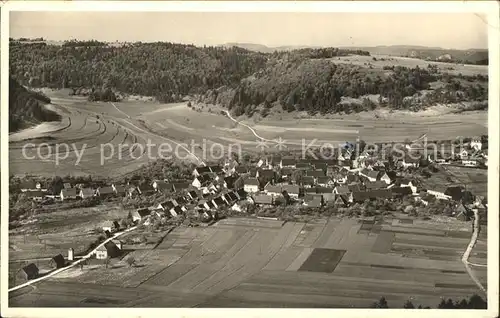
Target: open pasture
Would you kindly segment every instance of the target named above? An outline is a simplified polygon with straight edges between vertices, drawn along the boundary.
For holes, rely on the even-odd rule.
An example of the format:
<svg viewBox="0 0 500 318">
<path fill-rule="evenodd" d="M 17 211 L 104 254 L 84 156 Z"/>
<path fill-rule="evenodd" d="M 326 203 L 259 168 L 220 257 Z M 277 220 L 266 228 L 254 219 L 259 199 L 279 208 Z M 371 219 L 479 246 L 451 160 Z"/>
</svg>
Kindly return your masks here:
<svg viewBox="0 0 500 318">
<path fill-rule="evenodd" d="M 401 66 L 410 68 L 414 68 L 417 66 L 421 68 L 425 68 L 429 65 L 436 65 L 441 73 L 449 73 L 457 76 L 460 73 L 467 76 L 472 76 L 480 74 L 483 75 L 488 75 L 488 65 L 469 65 L 450 63 L 432 61 L 428 61 L 420 59 L 407 57 L 403 57 L 374 54 L 370 56 L 357 56 L 359 55 L 337 57 L 330 59 L 334 63 L 352 64 L 367 67 L 368 62 L 375 69 L 381 69 L 385 66 Z"/>
<path fill-rule="evenodd" d="M 415 304 L 437 306 L 440 297 L 460 298 L 481 292 L 468 275 L 460 259 L 469 241 L 471 233 L 470 225 L 452 219 L 427 227 L 432 222 L 416 220 L 412 222 L 390 219 L 359 222 L 353 219 L 331 219 L 321 222 L 305 223 L 239 218 L 230 218 L 207 228 L 192 228 L 180 227 L 173 230 L 155 250 L 128 251 L 137 261 L 136 267 L 130 267 L 121 260 L 116 258 L 107 270 L 103 264 L 85 270 L 73 269 L 74 274 L 60 274 L 45 282 L 35 285 L 37 289 L 18 296 L 12 294 L 9 301 L 12 306 L 41 306 L 51 305 L 60 296 L 67 297 L 66 306 L 111 306 L 115 302 L 111 298 L 123 294 L 121 306 L 150 307 L 161 302 L 173 307 L 340 307 L 344 306 L 367 307 L 383 295 L 392 307 L 401 307 L 410 296 Z M 479 242 L 473 250 L 473 255 L 486 256 L 485 243 Z M 90 296 L 101 299 L 100 303 L 86 301 Z M 106 297 L 102 290 L 114 290 Z M 480 275 L 484 280 L 485 270 L 479 269 Z M 50 289 L 52 294 L 42 293 L 43 289 Z M 135 299 L 127 295 L 139 295 Z"/>
</svg>

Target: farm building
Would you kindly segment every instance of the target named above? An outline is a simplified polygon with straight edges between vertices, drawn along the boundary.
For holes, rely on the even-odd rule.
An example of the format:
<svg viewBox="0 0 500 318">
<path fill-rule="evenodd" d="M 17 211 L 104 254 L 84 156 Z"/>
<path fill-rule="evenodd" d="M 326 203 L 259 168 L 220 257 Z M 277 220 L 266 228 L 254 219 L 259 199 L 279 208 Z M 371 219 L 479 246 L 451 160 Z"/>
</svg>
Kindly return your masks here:
<svg viewBox="0 0 500 318">
<path fill-rule="evenodd" d="M 254 193 L 259 191 L 260 184 L 257 178 L 249 178 L 244 181 L 244 190 L 245 192 Z"/>
<path fill-rule="evenodd" d="M 137 187 L 137 189 L 141 195 L 152 195 L 155 191 L 155 190 L 151 185 L 147 184 L 144 184 Z"/>
<path fill-rule="evenodd" d="M 458 219 L 462 221 L 470 221 L 473 217 L 474 216 L 473 212 L 469 209 L 463 204 L 459 204 L 455 209 L 454 212 L 454 216 Z"/>
<path fill-rule="evenodd" d="M 264 206 L 272 206 L 274 202 L 274 200 L 272 196 L 264 195 L 257 195 L 252 198 L 255 205 Z"/>
<path fill-rule="evenodd" d="M 365 201 L 366 200 L 384 199 L 388 199 L 392 198 L 392 193 L 390 189 L 377 189 L 377 190 L 353 192 L 353 201 L 356 202 L 360 203 Z"/>
<path fill-rule="evenodd" d="M 393 187 L 390 189 L 393 194 L 394 197 L 402 197 L 410 195 L 414 194 L 413 193 L 410 187 Z"/>
<path fill-rule="evenodd" d="M 94 190 L 91 188 L 82 188 L 79 192 L 79 197 L 82 199 L 91 198 L 89 197 L 94 197 Z"/>
<path fill-rule="evenodd" d="M 56 268 L 61 268 L 65 266 L 66 264 L 66 262 L 62 254 L 58 254 L 51 259 L 50 263 L 51 265 L 55 265 Z"/>
<path fill-rule="evenodd" d="M 111 242 L 113 242 L 119 250 L 122 250 L 123 244 L 123 242 L 119 240 L 115 239 L 111 240 Z"/>
<path fill-rule="evenodd" d="M 45 196 L 45 192 L 39 191 L 40 190 L 36 190 L 34 191 L 26 191 L 25 194 L 26 198 L 31 199 L 34 201 L 35 201 L 39 202 L 43 200 Z"/>
<path fill-rule="evenodd" d="M 114 190 L 112 186 L 104 186 L 106 187 L 101 187 L 96 190 L 96 196 L 103 197 L 107 197 L 111 196 L 115 194 Z"/>
<path fill-rule="evenodd" d="M 379 181 L 365 182 L 365 184 L 364 184 L 367 190 L 378 189 L 387 188 L 387 184 L 384 181 L 378 180 Z M 410 191 L 411 193 L 411 188 Z"/>
<path fill-rule="evenodd" d="M 132 218 L 133 222 L 140 221 L 147 217 L 151 214 L 151 211 L 147 208 L 142 208 L 132 212 Z"/>
<path fill-rule="evenodd" d="M 29 280 L 36 279 L 39 275 L 39 270 L 37 266 L 33 263 L 30 263 L 22 268 L 18 273 L 16 276 L 24 280 Z"/>
<path fill-rule="evenodd" d="M 272 185 L 271 183 L 267 183 L 265 187 L 264 188 L 264 192 L 269 195 L 274 196 L 278 196 L 282 195 L 282 187 L 277 185 Z"/>
<path fill-rule="evenodd" d="M 210 167 L 206 166 L 202 166 L 204 167 L 197 167 L 193 170 L 192 174 L 194 177 L 198 177 L 206 173 L 212 172 L 211 171 Z"/>
<path fill-rule="evenodd" d="M 170 215 L 173 217 L 175 217 L 184 213 L 187 209 L 183 206 L 175 206 L 169 210 Z"/>
<path fill-rule="evenodd" d="M 97 248 L 95 253 L 96 259 L 105 259 L 109 257 L 112 258 L 119 256 L 121 252 L 117 245 L 112 241 L 108 241 L 108 242 L 98 248 Z"/>
<path fill-rule="evenodd" d="M 452 200 L 456 201 L 460 201 L 463 197 L 464 193 L 464 188 L 461 186 L 454 186 L 446 188 L 446 189 L 444 193 L 445 195 L 450 196 Z"/>
<path fill-rule="evenodd" d="M 122 185 L 112 185 L 114 191 L 116 195 L 121 196 L 121 197 L 125 196 L 127 191 L 126 192 L 126 187 Z"/>
<path fill-rule="evenodd" d="M 40 182 L 30 181 L 25 181 L 20 184 L 20 189 L 22 192 L 33 191 L 47 191 L 42 186 Z"/>
<path fill-rule="evenodd" d="M 102 226 L 103 231 L 106 232 L 106 231 L 110 233 L 111 233 L 116 230 L 119 230 L 120 227 L 117 221 L 113 221 L 109 220 L 107 221 L 105 221 Z"/>
<path fill-rule="evenodd" d="M 60 193 L 60 197 L 62 201 L 72 199 L 76 199 L 77 197 L 77 193 L 76 188 L 63 188 Z"/>
<path fill-rule="evenodd" d="M 300 193 L 300 187 L 297 185 L 283 185 L 282 188 L 282 192 L 286 192 L 286 193 L 289 197 L 297 199 L 299 197 Z"/>
</svg>

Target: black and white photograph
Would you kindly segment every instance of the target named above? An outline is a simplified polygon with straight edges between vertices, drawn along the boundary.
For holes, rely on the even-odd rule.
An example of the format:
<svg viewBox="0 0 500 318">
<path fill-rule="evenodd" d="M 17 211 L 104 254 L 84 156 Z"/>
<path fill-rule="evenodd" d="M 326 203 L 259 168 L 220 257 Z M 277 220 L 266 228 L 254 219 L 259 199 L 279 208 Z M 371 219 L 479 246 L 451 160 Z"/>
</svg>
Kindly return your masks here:
<svg viewBox="0 0 500 318">
<path fill-rule="evenodd" d="M 214 2 L 214 7 L 200 2 L 39 2 L 5 3 L 2 8 L 2 161 L 2 312 L 29 317 L 47 314 L 57 308 L 67 308 L 64 315 L 85 314 L 88 308 L 102 308 L 105 317 L 122 308 L 119 317 L 146 315 L 150 308 L 333 309 L 409 309 L 409 315 L 455 316 L 465 309 L 470 317 L 498 317 L 498 113 L 499 27 L 497 2 L 449 1 L 445 4 L 392 2 L 399 12 L 390 3 L 296 2 Z"/>
</svg>

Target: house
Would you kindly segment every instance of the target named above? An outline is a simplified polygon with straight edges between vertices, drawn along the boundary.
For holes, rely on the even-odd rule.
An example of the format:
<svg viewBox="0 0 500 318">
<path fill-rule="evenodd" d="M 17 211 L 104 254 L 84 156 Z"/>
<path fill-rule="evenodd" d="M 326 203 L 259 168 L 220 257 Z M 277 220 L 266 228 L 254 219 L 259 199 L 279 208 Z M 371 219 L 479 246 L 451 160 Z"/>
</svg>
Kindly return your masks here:
<svg viewBox="0 0 500 318">
<path fill-rule="evenodd" d="M 296 169 L 305 171 L 310 170 L 314 169 L 313 168 L 313 166 L 308 162 L 300 162 L 296 164 Z"/>
<path fill-rule="evenodd" d="M 361 184 L 357 183 L 352 183 L 348 185 L 349 190 L 352 192 L 358 191 L 362 191 L 362 187 Z"/>
<path fill-rule="evenodd" d="M 140 195 L 150 195 L 154 194 L 155 190 L 152 186 L 153 185 L 147 184 L 143 184 L 138 187 L 137 188 L 138 192 L 139 190 Z"/>
<path fill-rule="evenodd" d="M 167 201 L 166 201 L 159 204 L 156 209 L 165 211 L 169 211 L 170 210 L 176 206 L 171 200 Z"/>
<path fill-rule="evenodd" d="M 420 163 L 421 157 L 418 157 L 416 158 L 413 156 L 405 155 L 401 161 L 401 164 L 403 168 L 414 167 L 418 167 Z"/>
<path fill-rule="evenodd" d="M 115 239 L 111 240 L 111 242 L 113 242 L 119 250 L 122 250 L 123 246 L 123 242 L 119 240 Z"/>
<path fill-rule="evenodd" d="M 249 173 L 249 171 L 247 167 L 243 166 L 237 166 L 235 170 L 239 175 L 243 175 Z"/>
<path fill-rule="evenodd" d="M 327 187 L 332 187 L 336 184 L 335 183 L 330 177 L 324 176 L 326 177 L 318 177 L 317 180 L 317 184 L 318 186 Z"/>
<path fill-rule="evenodd" d="M 133 212 L 132 213 L 132 218 L 133 222 L 141 221 L 143 219 L 147 217 L 151 214 L 151 211 L 147 208 L 141 208 Z"/>
<path fill-rule="evenodd" d="M 482 149 L 482 142 L 480 137 L 473 137 L 470 143 L 470 147 L 478 151 Z"/>
<path fill-rule="evenodd" d="M 296 158 L 282 158 L 279 164 L 280 168 L 286 168 L 284 167 L 291 168 L 296 168 L 297 163 L 295 159 Z"/>
<path fill-rule="evenodd" d="M 396 187 L 396 186 L 391 188 L 391 191 L 394 197 L 402 197 L 410 195 L 413 195 L 412 189 L 409 187 Z"/>
<path fill-rule="evenodd" d="M 49 265 L 55 265 L 56 268 L 61 268 L 65 266 L 66 264 L 66 262 L 63 255 L 61 254 L 59 254 L 55 256 L 50 260 Z"/>
<path fill-rule="evenodd" d="M 392 181 L 390 177 L 387 173 L 386 171 L 381 171 L 378 176 L 378 180 L 385 182 L 387 185 L 391 183 Z"/>
<path fill-rule="evenodd" d="M 387 184 L 383 181 L 379 180 L 378 181 L 374 181 L 370 182 L 370 181 L 364 183 L 366 190 L 371 190 L 376 189 L 387 188 Z M 411 188 L 410 191 L 411 193 Z"/>
<path fill-rule="evenodd" d="M 97 248 L 95 253 L 96 259 L 102 259 L 111 258 L 119 256 L 121 252 L 117 245 L 112 241 L 108 241 L 108 242 L 98 248 Z"/>
<path fill-rule="evenodd" d="M 314 186 L 315 185 L 315 181 L 314 177 L 310 176 L 303 176 L 301 182 L 303 187 L 306 188 L 310 188 Z"/>
<path fill-rule="evenodd" d="M 78 196 L 82 199 L 84 199 L 94 197 L 94 190 L 91 188 L 83 188 L 79 191 L 79 195 Z"/>
<path fill-rule="evenodd" d="M 173 201 L 175 205 L 180 205 L 180 206 L 184 205 L 188 203 L 188 201 L 185 196 L 180 196 L 176 197 L 176 198 L 171 201 Z"/>
<path fill-rule="evenodd" d="M 238 200 L 239 198 L 236 192 L 228 192 L 230 193 L 226 193 L 223 197 L 228 204 L 229 204 Z"/>
<path fill-rule="evenodd" d="M 210 206 L 206 200 L 200 200 L 198 203 L 197 208 L 200 209 L 205 210 L 209 210 L 214 207 L 213 206 L 213 205 L 210 204 Z"/>
<path fill-rule="evenodd" d="M 244 181 L 244 191 L 250 193 L 254 193 L 259 191 L 260 185 L 258 179 L 254 178 L 249 178 Z"/>
<path fill-rule="evenodd" d="M 327 172 L 328 168 L 328 163 L 326 162 L 315 162 L 313 165 L 316 171 L 317 170 L 321 170 L 325 173 Z"/>
<path fill-rule="evenodd" d="M 458 156 L 463 160 L 469 158 L 469 152 L 465 149 L 464 149 L 460 152 L 459 152 Z"/>
<path fill-rule="evenodd" d="M 278 196 L 282 195 L 282 187 L 280 186 L 273 185 L 269 183 L 268 182 L 264 188 L 264 192 L 269 195 L 274 196 Z"/>
<path fill-rule="evenodd" d="M 25 194 L 26 198 L 31 199 L 34 201 L 40 202 L 44 199 L 46 192 L 43 192 L 39 190 L 31 191 L 25 191 Z"/>
<path fill-rule="evenodd" d="M 320 177 L 325 177 L 326 175 L 324 170 L 310 170 L 306 171 L 306 176 L 308 176 L 312 177 L 316 180 Z"/>
<path fill-rule="evenodd" d="M 140 194 L 138 188 L 134 186 L 129 186 L 126 191 L 127 192 L 127 196 L 130 197 L 130 198 Z"/>
<path fill-rule="evenodd" d="M 205 166 L 201 166 L 203 167 L 197 167 L 193 170 L 192 174 L 194 177 L 198 177 L 202 175 L 207 173 L 212 172 L 210 168 L 211 167 Z"/>
<path fill-rule="evenodd" d="M 191 199 L 189 200 L 194 200 L 198 199 L 200 195 L 199 194 L 198 192 L 193 190 L 194 191 L 189 191 L 187 194 L 187 196 Z"/>
<path fill-rule="evenodd" d="M 359 175 L 364 177 L 369 180 L 368 181 L 372 182 L 377 181 L 377 180 L 379 173 L 378 171 L 370 170 L 365 168 L 359 172 Z"/>
<path fill-rule="evenodd" d="M 295 170 L 296 169 L 290 168 L 285 167 L 280 170 L 280 174 L 281 178 L 285 179 L 289 179 L 292 175 Z"/>
<path fill-rule="evenodd" d="M 22 192 L 33 191 L 46 191 L 46 189 L 42 189 L 42 186 L 40 182 L 30 181 L 25 181 L 20 184 L 20 189 Z"/>
<path fill-rule="evenodd" d="M 238 198 L 238 200 L 243 200 L 247 198 L 247 194 L 245 190 L 243 189 L 239 189 L 235 192 L 234 192 Z"/>
<path fill-rule="evenodd" d="M 479 164 L 478 160 L 474 159 L 463 159 L 462 162 L 462 164 L 466 166 L 473 167 L 478 166 Z"/>
<path fill-rule="evenodd" d="M 256 176 L 257 178 L 262 179 L 266 181 L 275 181 L 276 175 L 275 171 L 274 170 L 266 169 L 260 169 L 259 171 L 258 169 Z"/>
<path fill-rule="evenodd" d="M 310 200 L 305 200 L 303 204 L 307 206 L 307 207 L 314 208 L 319 208 L 323 206 L 324 202 L 322 197 L 314 197 Z"/>
<path fill-rule="evenodd" d="M 235 185 L 235 183 L 238 178 L 234 176 L 227 176 L 229 177 L 225 177 L 223 181 L 224 183 L 224 187 L 230 189 L 234 189 Z"/>
<path fill-rule="evenodd" d="M 175 206 L 169 210 L 170 215 L 173 217 L 175 217 L 182 214 L 188 210 L 183 206 Z"/>
<path fill-rule="evenodd" d="M 409 179 L 404 178 L 399 180 L 400 187 L 410 187 L 412 191 L 413 194 L 416 194 L 417 192 L 417 186 L 415 182 Z"/>
<path fill-rule="evenodd" d="M 114 231 L 119 229 L 119 225 L 117 221 L 113 221 L 109 220 L 107 221 L 105 221 L 102 226 L 103 231 L 106 232 L 112 233 Z"/>
<path fill-rule="evenodd" d="M 427 194 L 433 195 L 436 199 L 449 200 L 451 199 L 451 196 L 446 194 L 445 193 L 447 189 L 445 186 L 442 186 L 438 185 L 432 189 L 428 189 L 426 190 Z"/>
<path fill-rule="evenodd" d="M 300 193 L 300 189 L 298 185 L 283 185 L 282 188 L 282 193 L 285 192 L 290 197 L 296 199 L 298 198 Z"/>
<path fill-rule="evenodd" d="M 189 188 L 191 184 L 188 182 L 174 182 L 172 183 L 174 190 L 175 191 L 177 192 L 182 191 L 188 189 L 190 189 Z"/>
<path fill-rule="evenodd" d="M 339 207 L 345 207 L 350 203 L 348 202 L 352 202 L 352 197 L 351 200 L 348 196 L 344 195 L 335 195 L 335 197 L 333 201 L 333 205 L 338 208 Z"/>
<path fill-rule="evenodd" d="M 211 201 L 213 205 L 214 205 L 216 209 L 222 208 L 222 207 L 227 205 L 227 203 L 221 196 L 215 198 Z"/>
<path fill-rule="evenodd" d="M 19 273 L 18 276 L 19 276 L 24 280 L 29 280 L 36 279 L 39 275 L 39 270 L 37 266 L 33 263 L 30 263 L 22 268 Z"/>
<path fill-rule="evenodd" d="M 474 216 L 473 212 L 469 209 L 463 204 L 459 204 L 455 209 L 454 214 L 454 216 L 458 219 L 462 221 L 470 221 L 473 217 Z"/>
<path fill-rule="evenodd" d="M 334 194 L 343 195 L 351 193 L 351 192 L 348 186 L 338 186 L 334 188 L 333 192 Z"/>
<path fill-rule="evenodd" d="M 173 192 L 174 189 L 173 188 L 172 184 L 165 182 L 167 181 L 161 180 L 155 180 L 152 185 L 155 191 L 160 192 Z"/>
<path fill-rule="evenodd" d="M 202 187 L 202 186 L 206 186 L 207 184 L 211 182 L 211 177 L 208 175 L 206 174 L 202 174 L 204 175 L 196 176 L 191 184 L 193 186 L 198 189 Z"/>
<path fill-rule="evenodd" d="M 268 195 L 256 195 L 252 198 L 255 205 L 264 206 L 272 206 L 274 202 L 274 198 L 272 196 Z"/>
<path fill-rule="evenodd" d="M 121 196 L 121 197 L 125 196 L 126 192 L 126 187 L 122 185 L 112 185 L 114 191 L 116 195 Z"/>
<path fill-rule="evenodd" d="M 365 201 L 366 200 L 384 199 L 388 199 L 392 198 L 392 193 L 390 189 L 376 189 L 378 190 L 363 191 L 359 191 L 353 192 L 353 201 L 356 202 L 360 203 Z"/>
<path fill-rule="evenodd" d="M 231 206 L 231 210 L 234 211 L 238 212 L 242 212 L 242 206 L 240 204 L 236 203 L 235 203 Z"/>
<path fill-rule="evenodd" d="M 113 187 L 109 186 L 105 186 L 107 187 L 101 187 L 96 190 L 96 196 L 102 197 L 106 197 L 111 196 L 115 194 Z"/>
<path fill-rule="evenodd" d="M 209 166 L 210 172 L 218 174 L 223 173 L 223 170 L 221 166 L 215 165 L 213 166 Z"/>
<path fill-rule="evenodd" d="M 451 186 L 453 187 L 449 187 L 445 190 L 444 194 L 450 196 L 452 200 L 456 201 L 460 201 L 463 197 L 464 193 L 464 188 L 461 186 Z"/>
<path fill-rule="evenodd" d="M 329 202 L 334 200 L 335 199 L 335 195 L 333 192 L 334 189 L 333 188 L 323 187 L 317 187 L 316 189 L 318 194 L 321 194 L 322 197 L 324 202 Z"/>
<path fill-rule="evenodd" d="M 76 188 L 63 188 L 60 193 L 60 197 L 62 201 L 70 199 L 76 199 L 77 197 L 77 195 Z"/>
</svg>

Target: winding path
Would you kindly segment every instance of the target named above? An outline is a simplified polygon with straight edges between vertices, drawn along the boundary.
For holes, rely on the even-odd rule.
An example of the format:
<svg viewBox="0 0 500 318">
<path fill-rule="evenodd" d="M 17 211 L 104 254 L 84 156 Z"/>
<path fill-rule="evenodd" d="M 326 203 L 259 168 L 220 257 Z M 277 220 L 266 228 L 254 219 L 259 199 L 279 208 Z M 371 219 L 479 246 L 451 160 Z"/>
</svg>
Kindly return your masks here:
<svg viewBox="0 0 500 318">
<path fill-rule="evenodd" d="M 12 292 L 19 289 L 26 287 L 38 282 L 42 281 L 77 265 L 89 258 L 95 253 L 97 249 L 103 246 L 108 242 L 126 233 L 136 229 L 138 227 L 134 226 L 134 227 L 128 229 L 124 231 L 117 233 L 113 236 L 107 239 L 100 244 L 94 249 L 86 255 L 81 258 L 73 263 L 65 267 L 56 270 L 42 277 L 36 279 L 30 280 L 23 284 L 14 287 L 8 290 L 8 292 Z"/>
<path fill-rule="evenodd" d="M 479 280 L 477 278 L 471 269 L 470 265 L 477 266 L 482 266 L 477 264 L 470 263 L 468 260 L 471 252 L 477 240 L 479 232 L 479 215 L 476 209 L 474 212 L 475 217 L 474 218 L 474 230 L 472 234 L 470 242 L 462 257 L 462 262 L 463 262 L 468 273 L 471 278 L 483 293 L 487 294 L 486 290 Z"/>
<path fill-rule="evenodd" d="M 231 115 L 227 110 L 224 110 L 224 111 L 228 117 L 229 118 L 236 123 L 243 126 L 247 128 L 259 139 L 263 141 L 270 142 L 277 142 L 274 140 L 270 140 L 262 137 L 258 135 L 254 129 L 248 125 L 234 119 Z"/>
</svg>

